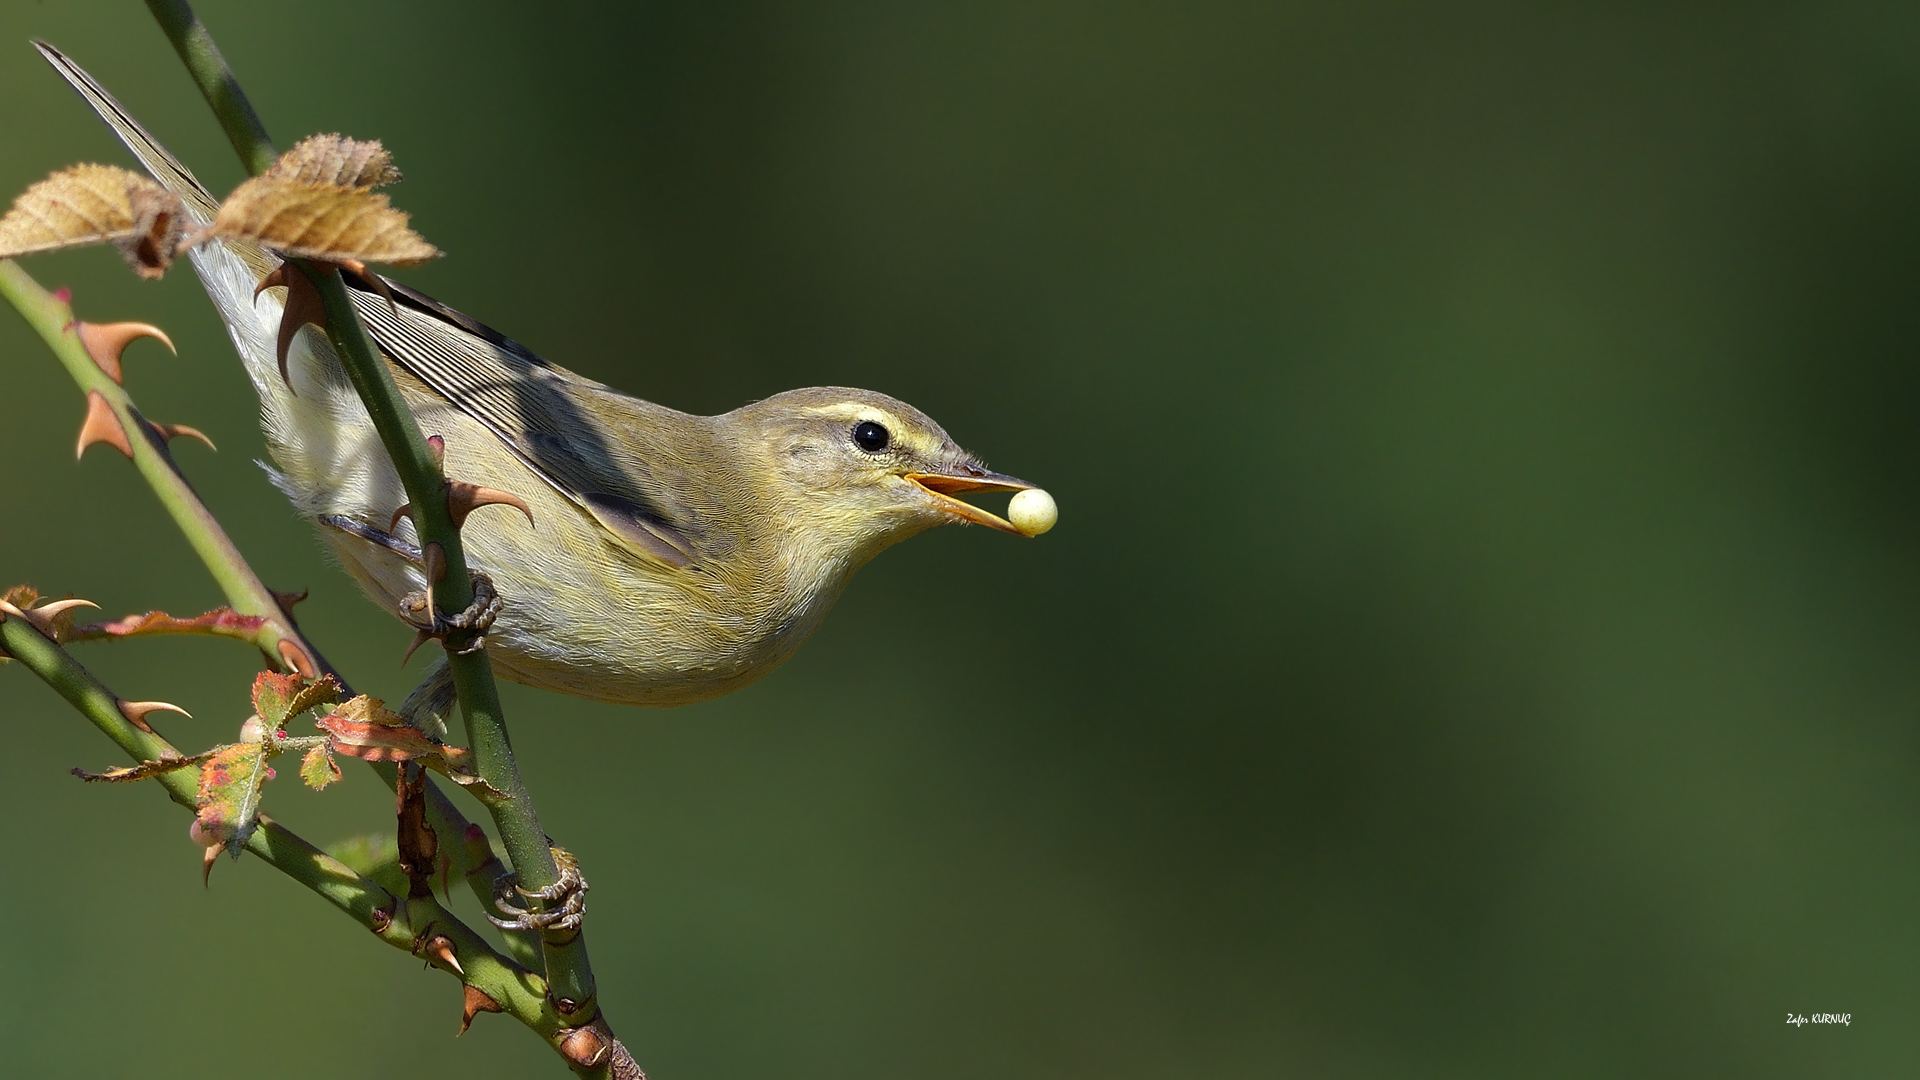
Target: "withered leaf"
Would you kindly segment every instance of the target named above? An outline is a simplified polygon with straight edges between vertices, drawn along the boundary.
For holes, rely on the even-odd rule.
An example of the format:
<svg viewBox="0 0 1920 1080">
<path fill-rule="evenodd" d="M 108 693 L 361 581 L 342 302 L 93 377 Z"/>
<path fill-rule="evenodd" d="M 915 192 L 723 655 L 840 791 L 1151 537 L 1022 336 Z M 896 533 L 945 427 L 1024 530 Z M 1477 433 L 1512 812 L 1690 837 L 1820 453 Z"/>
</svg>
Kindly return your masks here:
<svg viewBox="0 0 1920 1080">
<path fill-rule="evenodd" d="M 218 751 L 211 750 L 194 756 L 172 758 L 155 761 L 144 761 L 132 766 L 112 768 L 101 773 L 90 773 L 76 767 L 72 770 L 73 774 L 88 782 L 132 782 L 157 776 L 206 761 Z"/>
<path fill-rule="evenodd" d="M 340 705 L 332 714 L 319 718 L 317 726 L 329 733 L 331 752 L 370 761 L 415 761 L 438 772 L 486 800 L 507 797 L 476 774 L 471 750 L 446 744 L 409 724 L 404 717 L 386 708 L 380 700 L 363 695 Z"/>
<path fill-rule="evenodd" d="M 378 140 L 356 140 L 336 134 L 313 135 L 302 140 L 270 166 L 264 175 L 307 185 L 326 185 L 365 190 L 401 181 L 402 176 L 393 164 L 391 155 Z"/>
<path fill-rule="evenodd" d="M 140 615 L 130 615 L 117 620 L 84 624 L 75 628 L 69 640 L 78 641 L 162 634 L 208 634 L 250 639 L 266 621 L 265 617 L 240 615 L 228 608 L 222 607 L 191 618 L 179 618 L 157 610 Z"/>
<path fill-rule="evenodd" d="M 261 672 L 256 677 L 252 693 L 255 709 L 266 729 L 282 728 L 289 719 L 322 704 L 328 704 L 337 700 L 340 687 L 330 674 L 309 683 L 296 674 Z"/>
<path fill-rule="evenodd" d="M 83 164 L 51 175 L 23 192 L 0 223 L 0 259 L 103 242 L 112 242 L 139 276 L 151 279 L 160 278 L 176 256 L 186 224 L 185 212 L 179 197 L 151 180 L 114 166 Z"/>
<path fill-rule="evenodd" d="M 331 736 L 332 747 L 336 752 L 370 761 L 410 761 L 441 753 L 446 747 L 417 728 L 407 725 L 404 718 L 388 709 L 377 699 L 362 695 L 345 703 L 331 714 L 320 718 L 316 723 Z"/>
<path fill-rule="evenodd" d="M 291 257 L 337 262 L 352 260 L 401 266 L 418 265 L 441 253 L 408 227 L 409 215 L 390 206 L 387 196 L 361 188 L 309 184 L 265 174 L 242 183 L 220 207 L 209 235 L 250 239 Z"/>
</svg>

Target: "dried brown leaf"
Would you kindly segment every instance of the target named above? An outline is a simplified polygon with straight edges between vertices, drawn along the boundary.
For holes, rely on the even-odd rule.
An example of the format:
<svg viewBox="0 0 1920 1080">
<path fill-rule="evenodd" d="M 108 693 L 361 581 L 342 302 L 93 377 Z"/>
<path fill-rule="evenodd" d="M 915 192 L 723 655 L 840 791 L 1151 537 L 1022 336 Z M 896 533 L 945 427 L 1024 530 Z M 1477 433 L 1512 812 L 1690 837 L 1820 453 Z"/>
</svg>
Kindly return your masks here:
<svg viewBox="0 0 1920 1080">
<path fill-rule="evenodd" d="M 291 257 L 336 262 L 355 260 L 401 266 L 418 265 L 441 253 L 408 227 L 409 215 L 390 206 L 386 195 L 349 187 L 305 184 L 282 177 L 263 175 L 244 182 L 220 207 L 210 235 L 250 239 Z"/>
<path fill-rule="evenodd" d="M 306 137 L 281 157 L 265 172 L 267 176 L 307 185 L 333 186 L 365 190 L 401 181 L 402 176 L 393 164 L 391 155 L 378 140 L 354 140 L 335 133 Z"/>
<path fill-rule="evenodd" d="M 185 227 L 185 213 L 179 197 L 152 181 L 122 168 L 86 163 L 51 175 L 23 193 L 0 223 L 0 259 L 103 242 L 112 242 L 141 277 L 159 278 L 172 263 Z"/>
<path fill-rule="evenodd" d="M 215 750 L 187 757 L 177 757 L 153 761 L 143 761 L 133 766 L 112 768 L 101 773 L 90 773 L 76 767 L 70 771 L 83 780 L 91 782 L 132 782 L 156 776 L 200 763 L 211 758 Z"/>
</svg>

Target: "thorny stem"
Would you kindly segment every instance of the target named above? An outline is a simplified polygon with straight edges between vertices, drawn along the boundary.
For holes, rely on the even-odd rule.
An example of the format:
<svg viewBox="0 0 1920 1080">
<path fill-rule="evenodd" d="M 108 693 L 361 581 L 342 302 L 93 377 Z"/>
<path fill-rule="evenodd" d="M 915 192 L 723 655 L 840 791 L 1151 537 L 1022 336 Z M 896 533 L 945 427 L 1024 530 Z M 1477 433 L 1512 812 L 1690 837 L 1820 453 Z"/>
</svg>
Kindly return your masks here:
<svg viewBox="0 0 1920 1080">
<path fill-rule="evenodd" d="M 327 311 L 328 334 L 380 434 L 406 490 L 422 546 L 438 542 L 446 553 L 446 577 L 432 586 L 436 603 L 446 611 L 461 611 L 474 599 L 457 528 L 452 523 L 439 465 L 352 305 L 338 271 L 301 265 L 317 287 Z M 485 650 L 461 652 L 471 636 L 459 635 L 446 642 L 449 663 L 475 759 L 476 771 L 507 798 L 486 803 L 523 887 L 537 890 L 559 881 L 559 872 L 511 750 L 502 707 Z M 545 967 L 555 1002 L 571 1002 L 570 1014 L 584 1024 L 596 1016 L 595 991 L 582 933 L 576 932 L 542 934 Z"/>
<path fill-rule="evenodd" d="M 0 259 L 0 293 L 39 334 L 85 394 L 96 391 L 108 402 L 127 437 L 136 467 L 215 580 L 233 611 L 265 620 L 249 639 L 275 665 L 288 666 L 284 648 L 301 649 L 318 672 L 334 674 L 344 688 L 349 684 L 303 635 L 270 589 L 260 579 L 178 469 L 162 439 L 135 436 L 149 430 L 127 392 L 97 365 L 79 339 L 78 326 L 70 305 L 42 287 L 13 261 Z M 504 870 L 488 848 L 481 858 L 479 851 L 462 844 L 450 850 L 455 866 L 483 906 L 491 903 L 493 880 Z M 436 786 L 429 784 L 428 811 L 431 823 L 442 836 L 464 837 L 469 822 Z M 398 772 L 392 763 L 369 763 L 391 788 Z"/>
<path fill-rule="evenodd" d="M 16 263 L 0 260 L 0 293 L 44 340 L 84 393 L 99 393 L 107 401 L 127 436 L 134 464 L 214 578 L 236 613 L 265 619 L 252 641 L 276 665 L 286 665 L 282 641 L 311 657 L 309 675 L 332 669 L 299 632 L 272 592 L 256 577 L 235 545 L 178 470 L 163 439 L 146 436 L 150 429 L 124 389 L 98 366 L 81 342 L 71 306 L 42 288 Z"/>
<path fill-rule="evenodd" d="M 266 130 L 203 24 L 185 0 L 147 0 L 147 5 L 218 118 L 229 139 L 251 176 L 264 172 L 277 156 Z"/>
<path fill-rule="evenodd" d="M 436 605 L 449 612 L 463 611 L 473 599 L 458 530 L 452 522 L 439 465 L 349 299 L 338 271 L 302 261 L 298 264 L 318 288 L 327 312 L 327 331 L 379 433 L 410 500 L 421 545 L 439 544 L 446 555 L 446 577 L 430 584 Z M 461 652 L 463 634 L 447 641 L 449 662 L 479 773 L 488 784 L 510 797 L 487 806 L 523 888 L 540 889 L 556 883 L 560 876 L 512 753 L 503 712 L 485 651 Z M 244 93 L 186 0 L 147 0 L 150 9 L 185 62 L 246 167 L 256 176 L 274 160 L 271 142 Z M 567 1016 L 576 1024 L 589 1024 L 598 1016 L 595 988 L 582 933 L 543 932 L 543 952 L 552 1000 L 569 1005 Z"/>
<path fill-rule="evenodd" d="M 245 847 L 264 861 L 311 889 L 389 944 L 444 966 L 422 951 L 433 935 L 444 937 L 463 968 L 462 982 L 479 990 L 553 1046 L 578 1073 L 591 1074 L 568 1058 L 566 1042 L 586 1022 L 555 1010 L 541 975 L 500 954 L 491 943 L 429 896 L 404 902 L 263 814 Z M 277 658 L 276 643 L 283 638 L 301 647 L 323 671 L 333 670 L 298 631 L 175 466 L 162 438 L 145 436 L 146 422 L 128 396 L 96 363 L 80 341 L 69 304 L 45 290 L 11 260 L 0 260 L 0 293 L 42 337 L 84 391 L 100 392 L 127 433 L 135 464 L 221 586 L 235 611 L 265 616 L 260 631 L 251 641 L 271 658 Z M 0 655 L 10 655 L 36 674 L 139 762 L 181 756 L 169 742 L 130 723 L 119 710 L 116 697 L 68 654 L 25 621 L 0 615 Z M 427 811 L 437 833 L 446 838 L 441 847 L 484 907 L 491 903 L 493 881 L 504 869 L 487 843 L 435 786 L 427 785 Z M 192 810 L 197 804 L 198 769 L 189 767 L 156 777 L 174 801 Z M 517 959 L 539 964 L 541 955 L 524 948 L 517 933 L 507 940 Z M 393 763 L 371 763 L 391 787 L 398 778 Z"/>
<path fill-rule="evenodd" d="M 257 828 L 247 842 L 246 850 L 310 889 L 391 946 L 418 955 L 428 934 L 444 935 L 465 973 L 455 977 L 487 994 L 507 1012 L 551 1042 L 560 1038 L 568 1022 L 546 1006 L 544 981 L 494 950 L 492 945 L 429 897 L 403 903 L 386 890 L 265 815 L 259 815 Z M 0 614 L 0 648 L 43 680 L 136 761 L 153 761 L 182 756 L 166 739 L 133 726 L 118 709 L 118 698 L 58 645 L 25 620 Z M 176 804 L 195 809 L 200 770 L 189 766 L 156 777 Z"/>
</svg>

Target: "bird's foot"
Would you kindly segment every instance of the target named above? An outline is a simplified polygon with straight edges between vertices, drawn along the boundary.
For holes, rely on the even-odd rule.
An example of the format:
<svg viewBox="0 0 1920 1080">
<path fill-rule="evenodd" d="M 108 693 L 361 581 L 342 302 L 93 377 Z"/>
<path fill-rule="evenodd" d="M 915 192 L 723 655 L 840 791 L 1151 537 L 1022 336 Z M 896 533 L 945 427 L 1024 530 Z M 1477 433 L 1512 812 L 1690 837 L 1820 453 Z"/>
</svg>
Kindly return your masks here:
<svg viewBox="0 0 1920 1080">
<path fill-rule="evenodd" d="M 495 906 L 512 918 L 500 919 L 488 914 L 489 921 L 503 930 L 516 930 L 576 932 L 581 928 L 586 908 L 585 896 L 590 887 L 579 871 L 577 859 L 562 848 L 552 847 L 551 851 L 560 873 L 559 880 L 545 888 L 530 890 L 518 886 L 518 874 L 508 873 L 496 879 L 493 898 Z M 515 895 L 542 905 L 540 910 L 515 904 Z"/>
<path fill-rule="evenodd" d="M 421 644 L 430 639 L 444 640 L 452 634 L 469 634 L 472 638 L 464 646 L 453 651 L 462 656 L 484 648 L 485 636 L 502 608 L 503 603 L 487 574 L 475 571 L 471 575 L 473 599 L 465 610 L 450 616 L 435 610 L 428 591 L 409 592 L 400 600 L 399 609 L 401 617 L 416 628 L 416 637 L 407 652 L 408 657 Z"/>
</svg>

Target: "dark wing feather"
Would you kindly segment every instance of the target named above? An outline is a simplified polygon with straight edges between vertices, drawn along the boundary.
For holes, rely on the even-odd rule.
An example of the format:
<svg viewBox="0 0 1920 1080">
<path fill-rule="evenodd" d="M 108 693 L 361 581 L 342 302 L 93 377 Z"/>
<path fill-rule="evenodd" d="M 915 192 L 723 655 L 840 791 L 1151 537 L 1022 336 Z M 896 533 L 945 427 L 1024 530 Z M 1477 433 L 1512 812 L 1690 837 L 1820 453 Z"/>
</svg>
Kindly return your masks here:
<svg viewBox="0 0 1920 1080">
<path fill-rule="evenodd" d="M 355 305 L 382 351 L 395 363 L 493 432 L 512 453 L 555 489 L 592 515 L 624 546 L 678 569 L 698 564 L 712 517 L 698 502 L 705 486 L 659 438 L 668 430 L 690 431 L 706 421 L 627 396 L 552 364 L 489 327 L 418 292 L 388 281 L 395 302 L 391 306 L 356 275 L 348 275 Z"/>
</svg>

